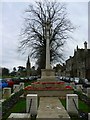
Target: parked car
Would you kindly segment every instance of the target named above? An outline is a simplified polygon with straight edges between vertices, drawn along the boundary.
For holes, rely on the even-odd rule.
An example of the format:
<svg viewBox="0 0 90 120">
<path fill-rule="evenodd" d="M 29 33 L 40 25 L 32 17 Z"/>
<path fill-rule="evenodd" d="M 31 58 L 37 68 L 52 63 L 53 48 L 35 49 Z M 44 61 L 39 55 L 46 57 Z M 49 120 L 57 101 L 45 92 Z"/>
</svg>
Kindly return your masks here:
<svg viewBox="0 0 90 120">
<path fill-rule="evenodd" d="M 60 81 L 60 77 L 58 76 L 56 76 L 56 80 Z"/>
<path fill-rule="evenodd" d="M 0 89 L 3 88 L 8 87 L 8 83 L 3 79 L 0 79 Z"/>
<path fill-rule="evenodd" d="M 63 77 L 62 76 L 58 77 L 61 79 L 59 80 L 63 80 Z"/>
<path fill-rule="evenodd" d="M 74 80 L 75 84 L 79 84 L 80 80 L 78 77 L 74 77 Z"/>
<path fill-rule="evenodd" d="M 13 87 L 14 83 L 11 78 L 6 78 L 6 82 L 7 82 L 9 87 Z"/>
<path fill-rule="evenodd" d="M 70 82 L 74 82 L 74 78 L 70 77 Z"/>
<path fill-rule="evenodd" d="M 31 76 L 30 75 L 29 80 L 37 80 L 37 76 Z"/>
<path fill-rule="evenodd" d="M 65 77 L 66 82 L 70 82 L 70 77 Z"/>
<path fill-rule="evenodd" d="M 66 82 L 70 82 L 70 77 L 63 77 L 62 80 Z"/>
<path fill-rule="evenodd" d="M 83 77 L 82 82 L 84 88 L 90 87 L 90 82 L 88 82 L 88 79 L 84 79 Z"/>
<path fill-rule="evenodd" d="M 14 83 L 15 84 L 19 84 L 20 82 L 20 78 L 16 77 L 14 78 L 12 78 L 12 80 Z"/>
</svg>

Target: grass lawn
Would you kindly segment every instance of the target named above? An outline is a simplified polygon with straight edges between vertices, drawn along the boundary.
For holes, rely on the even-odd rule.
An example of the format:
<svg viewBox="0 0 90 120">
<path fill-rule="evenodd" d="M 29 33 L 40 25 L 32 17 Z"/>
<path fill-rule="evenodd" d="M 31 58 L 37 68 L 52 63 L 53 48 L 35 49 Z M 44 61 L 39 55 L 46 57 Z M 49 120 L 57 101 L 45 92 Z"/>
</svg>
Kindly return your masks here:
<svg viewBox="0 0 90 120">
<path fill-rule="evenodd" d="M 86 113 L 90 113 L 90 106 L 89 106 L 82 101 L 80 99 L 78 102 L 79 108 L 80 110 Z M 71 115 L 70 115 L 71 119 L 72 120 L 83 120 L 77 117 L 79 116 Z M 62 104 L 65 108 L 66 110 L 66 99 L 60 99 L 60 100 Z"/>
<path fill-rule="evenodd" d="M 25 98 L 21 98 L 11 109 L 7 112 L 8 113 L 4 115 L 2 120 L 6 120 L 10 115 L 12 113 L 26 113 L 26 99 Z M 39 105 L 39 96 L 38 98 L 38 107 Z"/>
<path fill-rule="evenodd" d="M 11 113 L 16 113 L 23 112 L 24 113 L 26 109 L 26 100 L 23 98 L 21 98 L 9 111 L 4 115 L 2 120 L 6 120 L 9 116 Z"/>
<path fill-rule="evenodd" d="M 90 106 L 89 106 L 82 101 L 80 100 L 78 101 L 79 109 L 82 110 L 84 112 L 90 112 Z M 60 99 L 61 102 L 65 108 L 66 110 L 66 99 Z"/>
</svg>

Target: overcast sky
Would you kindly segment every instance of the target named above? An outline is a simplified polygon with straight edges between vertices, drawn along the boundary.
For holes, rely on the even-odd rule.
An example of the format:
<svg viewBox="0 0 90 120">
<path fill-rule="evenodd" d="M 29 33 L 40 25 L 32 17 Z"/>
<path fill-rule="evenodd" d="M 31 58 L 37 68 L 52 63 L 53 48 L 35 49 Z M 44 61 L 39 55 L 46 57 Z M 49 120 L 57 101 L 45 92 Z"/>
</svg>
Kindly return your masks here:
<svg viewBox="0 0 90 120">
<path fill-rule="evenodd" d="M 10 69 L 10 70 L 14 67 L 16 67 L 20 65 L 25 66 L 26 64 L 27 56 L 29 55 L 22 55 L 16 51 L 18 47 L 19 41 L 18 42 L 20 32 L 24 21 L 24 11 L 28 6 L 28 5 L 32 3 L 33 2 L 16 2 L 18 1 L 12 2 L 6 2 L 3 0 L 4 2 L 1 2 L 0 7 L 0 18 L 2 18 L 0 22 L 0 36 L 1 40 L 0 45 L 0 66 L 2 67 L 6 67 Z M 73 36 L 73 40 L 69 40 L 66 45 L 65 48 L 64 54 L 66 55 L 66 59 L 68 59 L 69 56 L 73 56 L 74 50 L 78 44 L 79 48 L 84 48 L 83 42 L 88 41 L 88 1 L 84 2 L 86 1 L 83 0 L 83 2 L 68 2 L 67 5 L 67 11 L 69 19 L 70 19 L 74 26 L 76 26 L 77 29 L 75 31 L 72 36 Z M 34 63 L 33 60 L 31 58 L 31 64 L 33 67 Z"/>
</svg>

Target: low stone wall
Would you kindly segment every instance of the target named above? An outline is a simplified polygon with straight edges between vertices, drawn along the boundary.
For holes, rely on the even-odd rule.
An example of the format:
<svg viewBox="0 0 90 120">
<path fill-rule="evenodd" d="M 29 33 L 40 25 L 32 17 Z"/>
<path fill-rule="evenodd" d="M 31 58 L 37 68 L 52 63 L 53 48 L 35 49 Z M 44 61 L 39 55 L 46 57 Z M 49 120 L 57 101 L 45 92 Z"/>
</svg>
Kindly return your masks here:
<svg viewBox="0 0 90 120">
<path fill-rule="evenodd" d="M 49 96 L 52 97 L 50 96 L 55 97 L 65 97 L 67 93 L 68 94 L 73 94 L 74 93 L 73 90 L 37 90 L 39 91 L 35 90 L 25 90 L 24 93 L 25 97 L 27 94 L 38 94 L 38 96 L 43 97 Z"/>
</svg>

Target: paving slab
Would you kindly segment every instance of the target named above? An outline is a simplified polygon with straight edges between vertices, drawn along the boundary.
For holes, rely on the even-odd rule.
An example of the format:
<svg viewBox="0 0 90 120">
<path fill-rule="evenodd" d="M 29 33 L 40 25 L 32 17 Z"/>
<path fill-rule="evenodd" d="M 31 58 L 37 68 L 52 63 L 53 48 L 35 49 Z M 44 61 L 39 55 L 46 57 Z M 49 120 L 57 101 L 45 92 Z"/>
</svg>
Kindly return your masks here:
<svg viewBox="0 0 90 120">
<path fill-rule="evenodd" d="M 65 109 L 60 101 L 58 97 L 40 97 L 40 101 L 38 110 L 37 115 L 37 120 L 40 119 L 49 119 L 58 120 L 56 119 L 61 120 L 70 120 L 70 117 Z"/>
<path fill-rule="evenodd" d="M 11 113 L 11 114 L 8 118 L 7 120 L 30 120 L 30 114 L 26 113 Z"/>
</svg>

